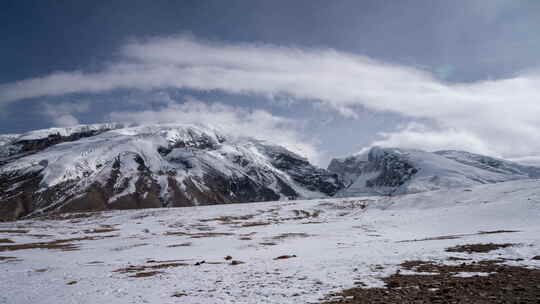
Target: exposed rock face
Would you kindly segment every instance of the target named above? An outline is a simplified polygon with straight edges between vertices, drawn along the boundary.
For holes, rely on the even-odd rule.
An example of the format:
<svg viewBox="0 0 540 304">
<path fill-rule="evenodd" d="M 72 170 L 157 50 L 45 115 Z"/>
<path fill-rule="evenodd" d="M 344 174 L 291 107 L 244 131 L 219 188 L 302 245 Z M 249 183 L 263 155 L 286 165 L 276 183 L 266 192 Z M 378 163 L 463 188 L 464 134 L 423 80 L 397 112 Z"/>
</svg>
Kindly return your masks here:
<svg viewBox="0 0 540 304">
<path fill-rule="evenodd" d="M 344 187 L 344 186 L 339 178 L 338 174 L 329 172 L 330 171 L 318 168 L 310 164 L 308 160 L 279 146 L 273 146 L 268 150 L 271 164 L 276 168 L 286 173 L 297 183 L 306 189 L 316 192 L 318 191 L 330 196 L 334 195 L 338 191 Z M 294 197 L 294 189 L 287 189 L 287 185 L 281 180 L 284 193 L 288 192 Z"/>
<path fill-rule="evenodd" d="M 323 197 L 332 196 L 344 186 L 337 174 L 313 166 L 304 158 L 282 147 L 250 138 L 237 138 L 206 127 L 190 125 L 157 125 L 130 127 L 95 125 L 91 127 L 68 131 L 61 129 L 39 131 L 32 135 L 12 136 L 0 146 L 0 219 L 4 220 L 60 212 L 179 206 Z"/>
<path fill-rule="evenodd" d="M 478 184 L 499 182 L 519 179 L 538 178 L 540 168 L 525 166 L 513 162 L 461 151 L 442 151 L 433 153 L 416 150 L 374 147 L 365 154 L 352 156 L 344 159 L 335 159 L 330 163 L 329 170 L 338 174 L 346 181 L 346 188 L 339 192 L 337 196 L 389 195 L 411 193 L 455 187 L 464 187 Z"/>
<path fill-rule="evenodd" d="M 363 167 L 366 165 L 367 161 L 363 160 L 360 158 L 354 156 L 350 156 L 342 159 L 332 159 L 328 167 L 328 170 L 337 174 L 338 174 L 345 184 L 346 187 L 350 186 L 354 181 L 362 172 Z"/>
<path fill-rule="evenodd" d="M 397 187 L 401 186 L 410 180 L 419 171 L 410 160 L 400 154 L 377 149 L 371 149 L 368 155 L 368 160 L 362 169 L 364 173 L 378 172 L 377 176 L 366 181 L 366 187 Z"/>
</svg>

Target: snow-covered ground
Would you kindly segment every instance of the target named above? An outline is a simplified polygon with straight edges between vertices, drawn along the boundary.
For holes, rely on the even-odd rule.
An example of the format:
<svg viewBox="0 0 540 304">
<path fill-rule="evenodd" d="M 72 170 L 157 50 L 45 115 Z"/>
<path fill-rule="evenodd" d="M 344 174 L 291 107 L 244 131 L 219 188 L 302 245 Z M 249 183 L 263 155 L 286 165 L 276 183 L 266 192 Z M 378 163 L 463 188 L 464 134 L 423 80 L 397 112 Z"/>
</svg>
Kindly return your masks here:
<svg viewBox="0 0 540 304">
<path fill-rule="evenodd" d="M 0 259 L 0 303 L 312 303 L 331 292 L 354 286 L 355 282 L 362 282 L 370 286 L 381 286 L 380 277 L 394 273 L 404 260 L 425 260 L 446 261 L 450 256 L 480 259 L 503 257 L 524 260 L 507 262 L 540 268 L 540 261 L 530 259 L 540 254 L 540 180 L 522 180 L 392 197 L 370 197 L 207 206 L 179 208 L 103 212 L 87 217 L 58 220 L 29 220 L 0 224 L 0 238 L 13 241 L 0 243 L 0 257 L 12 257 L 16 259 Z M 491 243 L 514 243 L 518 245 L 486 253 L 473 254 L 446 252 L 444 249 L 458 244 Z M 46 242 L 82 237 L 87 239 L 50 243 Z M 26 247 L 50 247 L 29 249 L 18 244 L 43 243 Z M 482 233 L 503 230 L 517 232 Z M 274 259 L 285 255 L 293 256 L 285 259 Z M 242 261 L 237 265 L 231 265 L 231 261 Z M 154 271 L 161 272 L 147 277 Z"/>
</svg>

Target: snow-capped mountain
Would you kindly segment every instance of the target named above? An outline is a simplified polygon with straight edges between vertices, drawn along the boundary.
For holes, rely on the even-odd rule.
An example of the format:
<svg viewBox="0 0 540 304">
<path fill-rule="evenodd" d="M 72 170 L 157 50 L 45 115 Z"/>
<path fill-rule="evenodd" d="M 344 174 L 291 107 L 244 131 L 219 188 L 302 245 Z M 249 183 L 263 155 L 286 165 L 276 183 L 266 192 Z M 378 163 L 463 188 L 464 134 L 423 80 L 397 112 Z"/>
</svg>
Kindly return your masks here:
<svg viewBox="0 0 540 304">
<path fill-rule="evenodd" d="M 540 168 L 523 165 L 509 161 L 471 153 L 463 151 L 449 151 L 427 152 L 418 150 L 406 149 L 373 147 L 368 152 L 340 159 L 333 159 L 328 168 L 331 171 L 339 174 L 345 182 L 346 188 L 340 191 L 336 196 L 393 195 L 459 187 L 521 179 L 540 178 Z"/>
<path fill-rule="evenodd" d="M 174 206 L 188 206 L 204 204 L 277 200 L 331 196 L 344 187 L 337 175 L 311 165 L 306 159 L 280 146 L 250 138 L 239 138 L 229 134 L 224 134 L 210 127 L 184 124 L 132 126 L 117 124 L 102 124 L 64 128 L 56 128 L 32 132 L 21 135 L 9 135 L 0 137 L 0 219 L 9 219 L 56 212 Z"/>
<path fill-rule="evenodd" d="M 435 151 L 434 153 L 456 161 L 463 164 L 498 173 L 512 175 L 519 175 L 531 178 L 540 178 L 540 167 L 524 165 L 519 163 L 482 155 L 472 153 L 464 151 L 449 150 Z"/>
<path fill-rule="evenodd" d="M 2 162 L 6 162 L 10 159 L 2 159 L 10 156 L 19 157 L 24 154 L 33 153 L 58 143 L 69 141 L 73 141 L 82 138 L 97 135 L 106 131 L 125 127 L 127 125 L 116 123 L 101 124 L 81 125 L 71 127 L 59 128 L 52 128 L 32 131 L 22 134 L 10 134 L 0 135 L 0 166 Z"/>
<path fill-rule="evenodd" d="M 429 152 L 392 148 L 372 148 L 369 152 L 341 159 L 334 159 L 326 170 L 315 167 L 304 158 L 280 146 L 268 142 L 223 133 L 212 127 L 198 125 L 176 124 L 150 125 L 127 125 L 111 123 L 39 130 L 23 134 L 0 135 L 0 220 L 59 212 L 157 207 L 312 198 L 401 194 L 521 179 L 540 178 L 540 168 L 462 151 L 447 151 Z"/>
</svg>

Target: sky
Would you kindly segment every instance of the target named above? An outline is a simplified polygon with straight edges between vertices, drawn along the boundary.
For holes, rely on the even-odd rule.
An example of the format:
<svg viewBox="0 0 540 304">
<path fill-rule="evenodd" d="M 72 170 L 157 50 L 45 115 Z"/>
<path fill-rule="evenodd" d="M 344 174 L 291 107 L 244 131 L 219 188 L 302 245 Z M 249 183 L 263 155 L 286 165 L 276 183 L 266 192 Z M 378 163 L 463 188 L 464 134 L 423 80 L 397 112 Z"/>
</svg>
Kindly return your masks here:
<svg viewBox="0 0 540 304">
<path fill-rule="evenodd" d="M 112 121 L 147 123 L 208 123 L 241 136 L 253 136 L 284 145 L 324 167 L 332 158 L 354 154 L 375 145 L 429 150 L 456 149 L 530 162 L 540 158 L 540 1 L 513 0 L 317 1 L 218 1 L 136 1 L 19 1 L 3 0 L 0 6 L 0 134 L 21 133 L 35 129 Z"/>
</svg>

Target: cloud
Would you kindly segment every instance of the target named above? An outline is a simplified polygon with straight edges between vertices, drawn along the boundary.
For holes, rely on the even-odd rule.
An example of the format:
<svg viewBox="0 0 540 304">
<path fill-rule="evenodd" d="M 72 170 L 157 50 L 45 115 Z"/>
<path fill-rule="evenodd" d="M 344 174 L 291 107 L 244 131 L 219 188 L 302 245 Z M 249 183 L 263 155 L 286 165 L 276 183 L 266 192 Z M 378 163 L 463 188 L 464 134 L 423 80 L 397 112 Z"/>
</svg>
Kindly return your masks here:
<svg viewBox="0 0 540 304">
<path fill-rule="evenodd" d="M 528 165 L 540 167 L 540 156 L 528 156 L 524 157 L 512 158 L 509 160 L 513 161 L 526 165 Z"/>
<path fill-rule="evenodd" d="M 168 98 L 162 98 L 169 101 L 156 109 L 140 111 L 123 111 L 110 113 L 108 119 L 112 121 L 142 123 L 191 123 L 195 124 L 204 123 L 233 136 L 244 137 L 252 137 L 281 145 L 297 153 L 306 157 L 312 162 L 318 164 L 321 160 L 321 156 L 315 147 L 314 143 L 301 135 L 299 131 L 302 127 L 301 122 L 290 120 L 262 110 L 249 110 L 218 103 L 209 104 L 190 97 L 186 97 L 186 102 L 179 104 Z"/>
<path fill-rule="evenodd" d="M 405 139 L 414 140 L 420 145 L 449 144 L 441 139 L 446 136 L 463 143 L 455 145 L 482 147 L 502 156 L 521 156 L 533 153 L 540 153 L 540 99 L 540 77 L 538 73 L 529 72 L 507 79 L 480 81 L 472 83 L 448 83 L 438 80 L 428 72 L 411 67 L 390 64 L 358 55 L 327 49 L 307 49 L 258 44 L 229 44 L 203 41 L 185 37 L 174 37 L 130 42 L 121 49 L 122 60 L 96 73 L 86 73 L 79 71 L 53 73 L 39 78 L 28 79 L 0 86 L 0 104 L 18 100 L 43 96 L 55 96 L 79 92 L 98 93 L 120 88 L 136 88 L 144 90 L 173 87 L 200 90 L 218 90 L 234 94 L 287 95 L 299 100 L 321 103 L 337 111 L 345 116 L 354 117 L 357 106 L 361 105 L 373 111 L 392 111 L 408 117 L 430 120 L 435 129 L 419 131 L 406 131 L 400 135 L 402 139 L 397 141 L 397 134 L 390 136 L 393 142 L 407 143 Z"/>
<path fill-rule="evenodd" d="M 52 122 L 54 126 L 61 127 L 65 127 L 72 126 L 80 124 L 79 120 L 73 114 L 83 113 L 88 111 L 90 107 L 88 103 L 78 103 L 50 103 L 44 104 L 41 113 L 46 117 Z"/>
<path fill-rule="evenodd" d="M 443 149 L 454 150 L 463 150 L 475 153 L 496 156 L 500 156 L 497 152 L 492 150 L 483 140 L 473 133 L 457 129 L 435 130 L 422 124 L 412 122 L 402 127 L 399 131 L 393 132 L 384 132 L 380 133 L 382 139 L 375 141 L 368 147 L 358 153 L 363 153 L 372 146 L 391 147 L 399 147 L 404 148 L 419 149 L 427 151 L 435 151 Z"/>
</svg>

